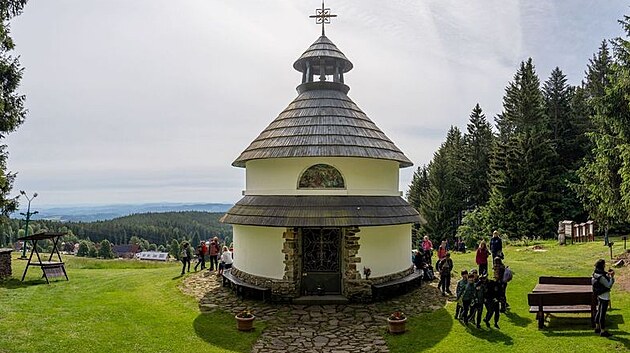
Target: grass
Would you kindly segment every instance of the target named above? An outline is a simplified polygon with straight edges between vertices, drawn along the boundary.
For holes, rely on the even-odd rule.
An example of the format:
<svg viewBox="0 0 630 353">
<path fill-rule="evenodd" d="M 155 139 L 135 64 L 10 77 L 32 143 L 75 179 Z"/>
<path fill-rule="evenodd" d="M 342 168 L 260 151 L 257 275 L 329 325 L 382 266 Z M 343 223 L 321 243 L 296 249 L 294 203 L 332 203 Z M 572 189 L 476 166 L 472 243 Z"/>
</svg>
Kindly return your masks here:
<svg viewBox="0 0 630 353">
<path fill-rule="evenodd" d="M 19 281 L 26 262 L 13 258 L 14 279 L 0 283 L 0 352 L 65 352 L 248 352 L 260 333 L 261 324 L 257 323 L 257 330 L 251 333 L 242 333 L 236 330 L 234 319 L 231 315 L 221 312 L 201 315 L 194 299 L 182 294 L 176 286 L 181 282 L 180 265 L 151 262 L 85 259 L 66 256 L 70 281 L 59 280 L 47 285 L 40 279 L 41 273 L 39 268 L 31 268 L 24 283 Z"/>
<path fill-rule="evenodd" d="M 584 243 L 560 247 L 552 242 L 542 242 L 546 252 L 537 252 L 525 247 L 508 247 L 505 251 L 506 258 L 505 263 L 514 271 L 514 280 L 508 285 L 507 295 L 512 309 L 505 315 L 501 314 L 500 330 L 482 328 L 466 327 L 454 318 L 455 303 L 449 303 L 444 309 L 410 318 L 408 325 L 409 332 L 399 336 L 385 335 L 392 353 L 411 352 L 487 352 L 493 351 L 524 352 L 611 352 L 630 351 L 630 325 L 625 322 L 624 317 L 630 317 L 630 294 L 613 289 L 612 296 L 613 311 L 609 311 L 609 330 L 615 335 L 610 339 L 597 337 L 591 329 L 588 314 L 569 314 L 552 316 L 543 330 L 538 330 L 535 315 L 528 312 L 527 293 L 536 285 L 539 275 L 590 276 L 595 261 L 600 258 L 610 259 L 609 250 L 599 241 L 592 243 Z M 453 259 L 456 270 L 475 268 L 474 253 L 454 254 Z M 616 247 L 615 253 L 621 252 L 622 248 Z"/>
<path fill-rule="evenodd" d="M 248 352 L 264 327 L 261 322 L 256 323 L 257 329 L 251 333 L 237 332 L 232 315 L 222 312 L 200 314 L 195 300 L 182 294 L 177 287 L 181 282 L 179 263 L 170 263 L 86 259 L 66 256 L 70 281 L 58 280 L 47 285 L 40 278 L 41 272 L 37 267 L 30 270 L 25 282 L 19 281 L 26 262 L 13 258 L 14 279 L 0 283 L 0 353 L 37 352 Z M 514 279 L 507 288 L 511 311 L 501 317 L 501 330 L 468 328 L 453 318 L 454 304 L 450 302 L 445 308 L 409 318 L 407 333 L 398 336 L 384 335 L 392 353 L 409 352 L 484 352 L 497 351 L 520 352 L 611 352 L 630 351 L 630 325 L 623 319 L 630 316 L 630 294 L 614 289 L 612 295 L 613 310 L 609 314 L 610 329 L 615 336 L 611 339 L 596 337 L 590 328 L 588 315 L 564 315 L 552 316 L 547 328 L 538 331 L 535 315 L 528 312 L 526 295 L 534 286 L 539 275 L 564 275 L 589 276 L 596 258 L 609 258 L 608 249 L 597 242 L 560 247 L 551 242 L 542 242 L 546 252 L 535 252 L 525 247 L 507 247 L 506 262 L 514 271 Z M 456 269 L 474 268 L 474 253 L 452 255 Z"/>
</svg>

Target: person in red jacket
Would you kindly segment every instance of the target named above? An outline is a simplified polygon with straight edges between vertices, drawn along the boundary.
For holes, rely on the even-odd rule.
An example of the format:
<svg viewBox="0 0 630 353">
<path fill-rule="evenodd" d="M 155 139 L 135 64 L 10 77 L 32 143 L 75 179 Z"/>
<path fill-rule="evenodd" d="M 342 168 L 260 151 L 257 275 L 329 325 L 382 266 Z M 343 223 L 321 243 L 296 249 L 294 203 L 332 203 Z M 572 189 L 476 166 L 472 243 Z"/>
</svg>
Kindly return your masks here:
<svg viewBox="0 0 630 353">
<path fill-rule="evenodd" d="M 490 254 L 489 250 L 488 249 L 484 240 L 482 240 L 479 245 L 476 252 L 476 264 L 478 265 L 479 271 L 479 275 L 487 274 L 488 272 L 488 258 Z"/>
</svg>

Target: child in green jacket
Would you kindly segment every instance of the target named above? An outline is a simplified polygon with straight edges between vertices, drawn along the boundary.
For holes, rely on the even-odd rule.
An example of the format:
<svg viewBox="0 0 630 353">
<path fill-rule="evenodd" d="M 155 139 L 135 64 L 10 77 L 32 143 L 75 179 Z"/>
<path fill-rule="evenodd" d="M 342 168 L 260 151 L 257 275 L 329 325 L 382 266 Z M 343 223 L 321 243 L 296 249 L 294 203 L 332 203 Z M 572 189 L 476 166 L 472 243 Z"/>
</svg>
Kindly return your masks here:
<svg viewBox="0 0 630 353">
<path fill-rule="evenodd" d="M 468 283 L 467 276 L 468 278 L 468 271 L 466 270 L 462 270 L 461 273 L 462 278 L 457 283 L 456 291 L 457 307 L 456 305 L 455 319 L 463 319 L 462 312 L 463 314 L 462 296 L 465 289 Z"/>
</svg>

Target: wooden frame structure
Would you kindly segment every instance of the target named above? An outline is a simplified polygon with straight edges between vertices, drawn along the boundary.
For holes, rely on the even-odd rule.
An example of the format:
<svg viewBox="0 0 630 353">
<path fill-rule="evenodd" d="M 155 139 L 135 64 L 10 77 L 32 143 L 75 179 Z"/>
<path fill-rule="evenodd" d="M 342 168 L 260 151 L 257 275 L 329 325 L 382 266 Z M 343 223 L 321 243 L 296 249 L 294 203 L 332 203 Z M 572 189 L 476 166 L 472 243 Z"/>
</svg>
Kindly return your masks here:
<svg viewBox="0 0 630 353">
<path fill-rule="evenodd" d="M 21 281 L 24 281 L 27 272 L 30 266 L 37 266 L 41 268 L 43 273 L 42 277 L 44 278 L 49 285 L 49 278 L 56 277 L 64 277 L 69 280 L 65 269 L 65 265 L 62 259 L 57 246 L 60 238 L 68 233 L 64 233 L 42 232 L 17 239 L 25 242 L 29 241 L 32 247 L 28 262 L 23 274 Z M 51 240 L 53 244 L 50 254 L 47 261 L 42 261 L 40 254 L 37 248 L 37 243 L 41 240 Z M 53 257 L 55 252 L 59 261 L 53 261 Z M 37 261 L 33 261 L 33 257 L 34 253 L 37 257 Z"/>
</svg>

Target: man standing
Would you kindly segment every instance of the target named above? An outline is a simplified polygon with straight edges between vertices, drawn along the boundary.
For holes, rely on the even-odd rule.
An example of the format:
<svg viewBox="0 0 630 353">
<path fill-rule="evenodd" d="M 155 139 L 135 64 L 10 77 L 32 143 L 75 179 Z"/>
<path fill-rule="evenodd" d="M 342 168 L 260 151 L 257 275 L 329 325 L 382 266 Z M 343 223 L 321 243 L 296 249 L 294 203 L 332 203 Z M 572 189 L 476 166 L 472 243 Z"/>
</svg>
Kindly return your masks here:
<svg viewBox="0 0 630 353">
<path fill-rule="evenodd" d="M 500 257 L 502 260 L 504 257 L 502 250 L 502 241 L 500 237 L 500 234 L 496 229 L 493 233 L 492 237 L 490 240 L 490 249 L 492 256 L 493 261 L 496 257 Z"/>
</svg>

